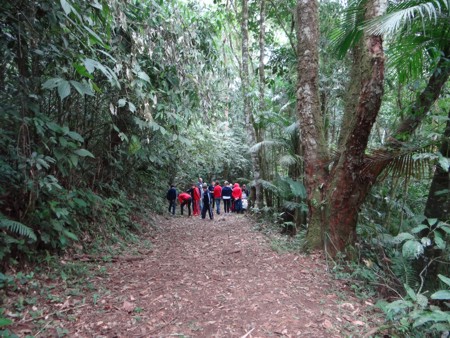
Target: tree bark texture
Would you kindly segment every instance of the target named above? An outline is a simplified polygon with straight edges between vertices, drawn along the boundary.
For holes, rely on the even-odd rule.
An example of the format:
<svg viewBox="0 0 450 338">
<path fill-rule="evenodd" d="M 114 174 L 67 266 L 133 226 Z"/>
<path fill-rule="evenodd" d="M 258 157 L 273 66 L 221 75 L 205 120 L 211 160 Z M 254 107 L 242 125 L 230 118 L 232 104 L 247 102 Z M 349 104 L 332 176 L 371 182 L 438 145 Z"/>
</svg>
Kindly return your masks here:
<svg viewBox="0 0 450 338">
<path fill-rule="evenodd" d="M 313 248 L 320 248 L 325 242 L 327 251 L 333 256 L 338 252 L 343 251 L 356 240 L 356 227 L 359 208 L 364 201 L 374 180 L 371 175 L 362 176 L 365 160 L 365 153 L 372 128 L 379 111 L 383 94 L 384 68 L 384 57 L 381 37 L 376 35 L 365 35 L 354 66 L 359 68 L 352 72 L 356 86 L 350 94 L 356 98 L 356 103 L 347 106 L 348 111 L 340 141 L 340 154 L 327 172 L 327 157 L 324 133 L 322 129 L 318 91 L 318 62 L 317 43 L 319 39 L 317 24 L 317 2 L 310 0 L 297 0 L 298 40 L 298 70 L 297 103 L 305 165 L 305 184 L 307 188 L 309 213 L 308 222 L 308 235 L 309 245 Z M 370 19 L 383 13 L 387 3 L 382 0 L 367 3 L 365 18 Z"/>
<path fill-rule="evenodd" d="M 297 32 L 298 45 L 297 52 L 298 57 L 297 105 L 297 112 L 300 122 L 299 127 L 305 165 L 304 170 L 304 182 L 307 189 L 308 207 L 309 211 L 307 240 L 310 248 L 320 248 L 323 243 L 323 232 L 324 221 L 322 212 L 324 207 L 323 202 L 323 189 L 326 178 L 326 173 L 324 164 L 327 157 L 321 111 L 320 110 L 318 73 L 319 67 L 319 59 L 318 46 L 319 38 L 318 15 L 318 4 L 316 0 L 298 0 L 296 8 Z"/>
</svg>

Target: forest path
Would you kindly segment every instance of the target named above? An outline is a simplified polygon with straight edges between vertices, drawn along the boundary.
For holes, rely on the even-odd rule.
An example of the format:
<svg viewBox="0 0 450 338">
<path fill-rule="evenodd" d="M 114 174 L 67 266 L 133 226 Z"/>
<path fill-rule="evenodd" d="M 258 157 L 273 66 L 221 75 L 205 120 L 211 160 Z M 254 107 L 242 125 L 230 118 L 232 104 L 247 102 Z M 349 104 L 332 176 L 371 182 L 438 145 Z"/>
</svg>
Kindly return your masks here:
<svg viewBox="0 0 450 338">
<path fill-rule="evenodd" d="M 75 305 L 68 316 L 62 316 L 50 326 L 63 328 L 70 337 L 251 337 L 361 337 L 377 324 L 372 322 L 370 303 L 356 298 L 342 281 L 335 280 L 327 273 L 324 259 L 319 255 L 300 255 L 289 253 L 280 254 L 271 249 L 268 237 L 254 230 L 254 221 L 245 215 L 230 214 L 225 216 L 219 215 L 212 221 L 194 217 L 159 217 L 158 230 L 153 235 L 153 248 L 143 259 L 109 263 L 106 273 L 90 280 L 92 292 L 82 296 L 92 304 L 79 308 Z M 68 308 L 76 297 L 64 303 Z"/>
</svg>

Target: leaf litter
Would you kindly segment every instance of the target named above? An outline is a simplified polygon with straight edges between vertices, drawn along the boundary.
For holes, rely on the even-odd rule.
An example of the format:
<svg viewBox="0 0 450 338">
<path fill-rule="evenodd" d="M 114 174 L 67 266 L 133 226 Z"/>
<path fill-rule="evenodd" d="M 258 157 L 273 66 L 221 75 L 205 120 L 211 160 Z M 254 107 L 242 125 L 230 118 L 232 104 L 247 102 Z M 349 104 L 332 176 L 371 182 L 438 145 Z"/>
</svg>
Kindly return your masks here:
<svg viewBox="0 0 450 338">
<path fill-rule="evenodd" d="M 65 334 L 71 337 L 247 337 L 337 337 L 360 336 L 381 324 L 381 315 L 374 310 L 372 300 L 362 300 L 357 298 L 344 281 L 336 280 L 328 273 L 324 258 L 320 252 L 307 255 L 289 253 L 277 253 L 270 248 L 270 238 L 254 230 L 254 221 L 246 215 L 229 214 L 225 217 L 216 215 L 215 221 L 203 220 L 198 217 L 157 217 L 159 227 L 148 234 L 153 243 L 152 250 L 137 249 L 143 254 L 136 258 L 114 259 L 110 262 L 102 262 L 87 256 L 80 259 L 92 262 L 106 270 L 105 274 L 89 279 L 90 286 L 80 295 L 70 296 L 57 302 L 40 299 L 35 308 L 42 308 L 41 316 L 30 317 L 31 307 L 22 312 L 22 318 L 15 317 L 12 309 L 5 312 L 15 322 L 9 329 L 20 336 L 34 332 L 34 336 L 61 336 Z M 63 286 L 58 284 L 53 289 L 54 293 L 66 294 Z"/>
</svg>

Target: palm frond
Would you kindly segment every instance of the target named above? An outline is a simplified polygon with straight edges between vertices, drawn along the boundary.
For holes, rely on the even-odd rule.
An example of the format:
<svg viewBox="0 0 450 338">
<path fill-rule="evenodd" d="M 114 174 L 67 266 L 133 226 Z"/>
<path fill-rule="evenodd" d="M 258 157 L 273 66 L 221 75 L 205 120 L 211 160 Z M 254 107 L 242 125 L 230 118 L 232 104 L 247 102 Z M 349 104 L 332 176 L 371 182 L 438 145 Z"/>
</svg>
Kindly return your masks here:
<svg viewBox="0 0 450 338">
<path fill-rule="evenodd" d="M 305 203 L 300 202 L 288 201 L 284 201 L 283 204 L 282 203 L 284 209 L 288 210 L 293 211 L 297 209 L 304 211 L 305 211 L 305 207 L 307 211 L 307 207 Z"/>
<path fill-rule="evenodd" d="M 294 122 L 288 126 L 284 129 L 286 133 L 291 134 L 292 134 L 298 131 L 299 126 L 299 122 L 298 120 Z"/>
<path fill-rule="evenodd" d="M 297 162 L 297 158 L 294 156 L 289 154 L 285 154 L 287 155 L 283 155 L 279 160 L 279 162 L 281 165 L 288 166 L 293 165 Z"/>
<path fill-rule="evenodd" d="M 389 8 L 387 14 L 381 17 L 371 20 L 364 25 L 369 34 L 383 35 L 384 34 L 394 34 L 404 27 L 417 22 L 419 18 L 423 21 L 420 23 L 424 26 L 424 21 L 431 21 L 436 24 L 439 17 L 447 14 L 450 1 L 448 0 L 440 0 L 426 1 L 415 0 L 403 2 Z"/>
<path fill-rule="evenodd" d="M 5 229 L 11 232 L 28 238 L 34 241 L 38 240 L 33 230 L 25 225 L 19 222 L 7 219 L 8 218 L 0 218 L 0 228 L 1 228 Z"/>
<path fill-rule="evenodd" d="M 401 177 L 405 177 L 407 183 L 411 177 L 419 178 L 419 179 L 429 175 L 431 162 L 435 156 L 434 154 L 436 150 L 434 145 L 425 145 L 427 146 L 414 147 L 406 149 L 401 149 L 397 151 L 378 150 L 365 158 L 365 165 L 363 170 L 363 174 L 368 174 L 375 168 L 385 168 L 377 180 L 384 180 L 389 175 L 395 178 Z"/>
<path fill-rule="evenodd" d="M 363 29 L 362 25 L 364 21 L 365 1 L 352 1 L 348 7 L 345 12 L 345 16 L 342 18 L 340 28 L 334 31 L 331 35 L 331 42 L 339 58 L 343 58 L 350 49 L 362 38 L 363 34 Z"/>
<path fill-rule="evenodd" d="M 249 152 L 254 153 L 252 152 L 257 152 L 264 146 L 268 147 L 275 146 L 281 146 L 279 147 L 285 146 L 285 143 L 281 141 L 275 140 L 264 140 L 264 141 L 254 144 L 253 146 L 249 148 Z"/>
<path fill-rule="evenodd" d="M 260 180 L 261 185 L 262 183 L 263 188 L 270 191 L 277 192 L 278 190 L 277 186 L 272 183 L 269 181 L 264 180 Z"/>
</svg>

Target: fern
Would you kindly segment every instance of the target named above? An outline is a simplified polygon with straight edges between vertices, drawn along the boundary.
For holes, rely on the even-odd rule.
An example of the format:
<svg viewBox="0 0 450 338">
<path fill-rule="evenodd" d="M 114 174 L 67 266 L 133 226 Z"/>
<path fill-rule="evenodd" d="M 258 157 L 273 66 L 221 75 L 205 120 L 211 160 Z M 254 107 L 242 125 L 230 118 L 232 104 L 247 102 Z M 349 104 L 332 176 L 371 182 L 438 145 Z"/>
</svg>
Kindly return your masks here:
<svg viewBox="0 0 450 338">
<path fill-rule="evenodd" d="M 395 256 L 391 257 L 392 265 L 392 270 L 397 277 L 405 284 L 414 287 L 418 282 L 418 277 L 416 272 L 412 264 L 414 261 L 406 259 L 400 254 Z"/>
<path fill-rule="evenodd" d="M 23 224 L 19 222 L 10 220 L 5 218 L 0 218 L 0 228 L 3 228 L 9 231 L 14 233 L 28 238 L 34 241 L 38 240 L 35 234 L 32 229 Z"/>
</svg>

